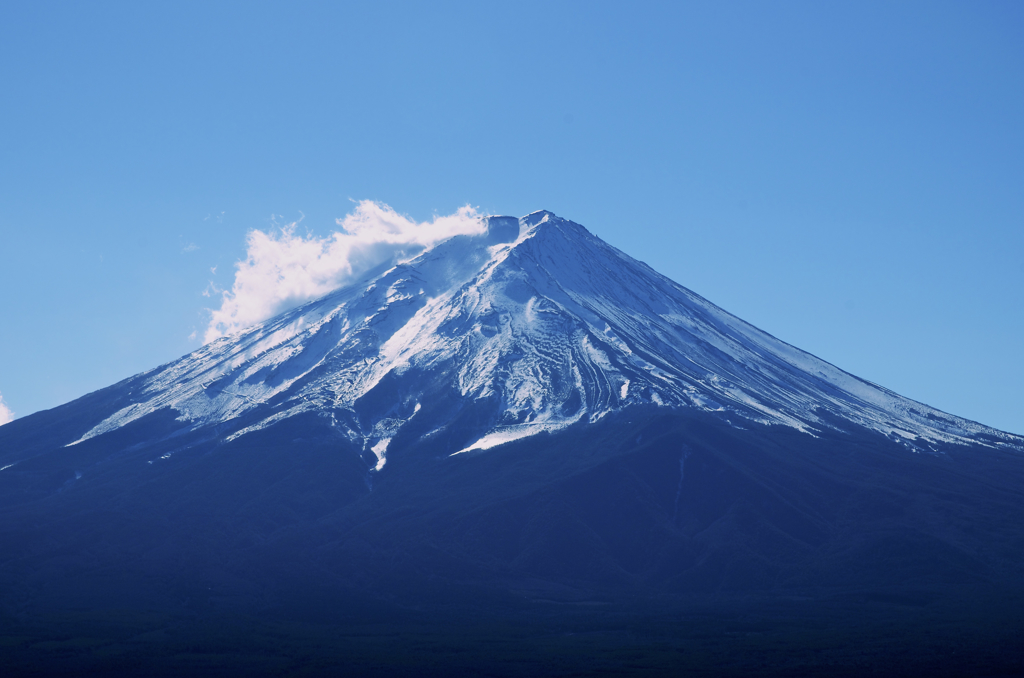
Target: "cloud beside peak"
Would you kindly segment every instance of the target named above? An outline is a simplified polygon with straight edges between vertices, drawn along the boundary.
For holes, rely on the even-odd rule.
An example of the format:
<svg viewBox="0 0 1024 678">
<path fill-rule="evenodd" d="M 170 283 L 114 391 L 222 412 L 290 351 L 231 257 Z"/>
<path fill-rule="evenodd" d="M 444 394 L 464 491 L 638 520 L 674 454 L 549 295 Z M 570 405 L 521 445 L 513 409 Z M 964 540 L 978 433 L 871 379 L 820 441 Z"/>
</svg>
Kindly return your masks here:
<svg viewBox="0 0 1024 678">
<path fill-rule="evenodd" d="M 450 215 L 435 217 L 432 221 L 417 223 L 382 203 L 365 200 L 357 203 L 355 210 L 336 222 L 341 229 L 326 237 L 297 233 L 297 221 L 271 231 L 252 230 L 247 234 L 247 258 L 235 264 L 235 277 L 231 289 L 221 291 L 221 306 L 211 311 L 210 323 L 204 334 L 205 343 L 230 334 L 352 282 L 373 267 L 410 258 L 440 242 L 456 235 L 482 233 L 486 227 L 474 208 L 467 205 Z"/>
<path fill-rule="evenodd" d="M 8 423 L 16 418 L 14 412 L 3 402 L 3 398 L 0 394 L 0 425 Z"/>
</svg>

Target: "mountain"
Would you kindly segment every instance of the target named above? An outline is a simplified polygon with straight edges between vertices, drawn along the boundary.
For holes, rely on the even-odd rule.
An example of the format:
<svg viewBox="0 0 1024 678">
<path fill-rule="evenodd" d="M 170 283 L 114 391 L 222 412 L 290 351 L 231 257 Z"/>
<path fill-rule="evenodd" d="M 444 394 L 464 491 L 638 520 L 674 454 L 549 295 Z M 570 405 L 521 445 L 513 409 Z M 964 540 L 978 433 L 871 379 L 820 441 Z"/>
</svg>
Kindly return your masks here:
<svg viewBox="0 0 1024 678">
<path fill-rule="evenodd" d="M 710 656 L 739 646 L 692 638 L 679 620 L 689 614 L 717 621 L 781 615 L 788 633 L 841 647 L 850 633 L 865 639 L 880 667 L 892 649 L 893 627 L 977 629 L 970 652 L 920 655 L 952 671 L 994 649 L 1017 619 L 1024 566 L 1024 438 L 944 413 L 856 377 L 757 329 L 598 239 L 581 226 L 545 211 L 521 218 L 488 217 L 481 236 L 457 236 L 397 266 L 372 270 L 360 281 L 118 384 L 0 428 L 0 629 L 44 644 L 86 632 L 66 619 L 71 610 L 86 610 L 90 632 L 99 616 L 111 630 L 103 650 L 128 667 L 126 628 L 190 639 L 160 644 L 160 669 L 175 672 L 194 639 L 181 630 L 201 619 L 252 631 L 252 619 L 359 626 L 412 627 L 429 636 L 439 620 L 491 644 L 510 620 L 528 630 L 530 652 L 579 652 L 549 638 L 570 621 L 598 633 L 597 653 L 636 646 L 614 634 L 624 625 L 659 623 L 659 634 Z M 102 670 L 97 658 L 81 650 L 45 660 L 28 644 L 17 660 L 70 670 Z M 358 666 L 399 668 L 389 650 L 379 649 Z M 497 671 L 487 658 L 461 666 L 466 672 Z M 619 656 L 603 656 L 601 666 L 628 673 Z M 1024 666 L 1019 655 L 1001 654 L 1003 670 Z M 672 673 L 680 667 L 662 656 L 657 667 Z M 234 635 L 222 646 L 237 654 L 240 641 Z"/>
</svg>

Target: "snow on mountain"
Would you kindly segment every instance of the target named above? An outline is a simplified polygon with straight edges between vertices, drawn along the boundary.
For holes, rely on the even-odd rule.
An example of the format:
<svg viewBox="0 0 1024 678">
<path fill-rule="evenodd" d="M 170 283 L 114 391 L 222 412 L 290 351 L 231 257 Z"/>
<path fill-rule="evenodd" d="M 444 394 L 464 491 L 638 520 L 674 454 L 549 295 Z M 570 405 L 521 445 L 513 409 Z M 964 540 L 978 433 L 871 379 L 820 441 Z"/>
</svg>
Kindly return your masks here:
<svg viewBox="0 0 1024 678">
<path fill-rule="evenodd" d="M 104 434 L 166 407 L 189 429 L 218 424 L 230 440 L 307 411 L 329 418 L 341 433 L 375 455 L 377 471 L 385 466 L 389 441 L 415 417 L 431 416 L 424 407 L 441 392 L 455 393 L 460 402 L 486 403 L 492 414 L 460 452 L 485 449 L 544 431 L 555 431 L 579 422 L 595 422 L 612 411 L 638 404 L 712 411 L 739 428 L 747 421 L 792 427 L 812 435 L 843 420 L 875 430 L 918 451 L 942 443 L 973 443 L 1020 448 L 1022 439 L 936 410 L 855 377 L 740 320 L 593 236 L 581 226 L 541 210 L 522 218 L 488 217 L 484 235 L 454 237 L 396 267 L 371 271 L 362 281 L 210 344 L 189 355 L 127 381 L 130 404 L 96 425 L 76 443 Z M 451 418 L 427 422 L 432 433 L 443 430 Z M 379 393 L 383 406 L 360 407 Z"/>
</svg>

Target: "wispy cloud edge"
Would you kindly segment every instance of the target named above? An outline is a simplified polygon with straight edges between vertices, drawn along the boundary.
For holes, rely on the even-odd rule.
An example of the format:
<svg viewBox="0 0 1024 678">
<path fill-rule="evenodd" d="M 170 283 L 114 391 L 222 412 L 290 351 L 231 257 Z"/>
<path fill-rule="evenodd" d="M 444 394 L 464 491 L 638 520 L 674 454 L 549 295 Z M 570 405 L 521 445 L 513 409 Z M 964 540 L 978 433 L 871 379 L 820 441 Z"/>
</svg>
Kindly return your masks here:
<svg viewBox="0 0 1024 678">
<path fill-rule="evenodd" d="M 475 208 L 465 205 L 453 214 L 434 217 L 430 222 L 416 222 L 385 204 L 369 200 L 358 201 L 353 212 L 336 221 L 340 229 L 325 237 L 297 233 L 298 221 L 267 231 L 254 229 L 248 232 L 246 259 L 235 263 L 235 276 L 231 288 L 223 291 L 212 288 L 221 295 L 220 309 L 210 309 L 209 324 L 204 334 L 205 343 L 233 333 L 352 282 L 369 269 L 385 263 L 395 263 L 416 255 L 440 242 L 456 235 L 482 233 L 486 228 Z"/>
<path fill-rule="evenodd" d="M 16 417 L 15 413 L 4 403 L 2 394 L 0 394 L 0 426 L 13 421 Z"/>
</svg>

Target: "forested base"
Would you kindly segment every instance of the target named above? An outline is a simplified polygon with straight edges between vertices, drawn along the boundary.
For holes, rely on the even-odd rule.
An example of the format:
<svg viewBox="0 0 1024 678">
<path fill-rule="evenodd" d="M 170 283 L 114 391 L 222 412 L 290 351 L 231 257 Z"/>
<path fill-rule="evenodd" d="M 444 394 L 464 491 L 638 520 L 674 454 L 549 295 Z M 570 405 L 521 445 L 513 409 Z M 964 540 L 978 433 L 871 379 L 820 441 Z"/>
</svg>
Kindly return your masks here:
<svg viewBox="0 0 1024 678">
<path fill-rule="evenodd" d="M 807 676 L 918 675 L 941 676 L 1009 676 L 1024 673 L 1021 607 L 1004 597 L 1000 600 L 940 601 L 921 606 L 872 601 L 723 600 L 653 607 L 539 602 L 489 615 L 474 611 L 422 612 L 392 609 L 332 622 L 215 615 L 187 617 L 134 611 L 111 611 L 103 614 L 65 613 L 18 623 L 8 620 L 0 629 L 0 652 L 5 675 L 299 676 L 312 675 L 381 676 L 567 676 L 580 675 Z"/>
</svg>

